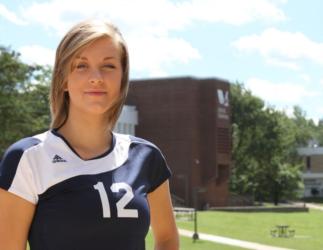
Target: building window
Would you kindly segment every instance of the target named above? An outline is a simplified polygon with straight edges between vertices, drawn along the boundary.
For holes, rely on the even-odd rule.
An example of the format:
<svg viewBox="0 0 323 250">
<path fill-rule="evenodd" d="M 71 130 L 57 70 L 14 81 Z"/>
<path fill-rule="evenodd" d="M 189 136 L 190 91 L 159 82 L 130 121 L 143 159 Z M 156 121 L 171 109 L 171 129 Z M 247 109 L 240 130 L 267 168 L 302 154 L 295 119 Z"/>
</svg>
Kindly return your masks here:
<svg viewBox="0 0 323 250">
<path fill-rule="evenodd" d="M 219 165 L 218 168 L 218 172 L 216 181 L 217 185 L 220 185 L 228 181 L 230 173 L 229 168 L 229 166 L 227 165 Z"/>
<path fill-rule="evenodd" d="M 308 156 L 306 158 L 306 169 L 307 171 L 311 171 L 311 158 L 312 157 Z"/>
</svg>

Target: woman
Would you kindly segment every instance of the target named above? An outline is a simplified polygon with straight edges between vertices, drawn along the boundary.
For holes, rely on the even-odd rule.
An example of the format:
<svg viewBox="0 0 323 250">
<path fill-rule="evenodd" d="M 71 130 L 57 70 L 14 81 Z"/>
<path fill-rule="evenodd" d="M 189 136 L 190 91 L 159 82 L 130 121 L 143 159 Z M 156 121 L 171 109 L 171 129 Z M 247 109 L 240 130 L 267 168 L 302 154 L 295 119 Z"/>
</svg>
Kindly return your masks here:
<svg viewBox="0 0 323 250">
<path fill-rule="evenodd" d="M 151 143 L 135 137 L 111 133 L 127 95 L 129 60 L 126 44 L 116 27 L 108 23 L 97 21 L 85 21 L 76 25 L 65 35 L 57 49 L 50 94 L 50 101 L 52 117 L 51 130 L 42 134 L 20 140 L 8 149 L 0 165 L 0 250 L 24 250 L 28 239 L 31 250 L 108 250 L 140 250 L 145 249 L 144 239 L 151 224 L 155 242 L 155 249 L 178 250 L 178 235 L 172 211 L 168 180 L 170 172 L 159 149 Z"/>
</svg>

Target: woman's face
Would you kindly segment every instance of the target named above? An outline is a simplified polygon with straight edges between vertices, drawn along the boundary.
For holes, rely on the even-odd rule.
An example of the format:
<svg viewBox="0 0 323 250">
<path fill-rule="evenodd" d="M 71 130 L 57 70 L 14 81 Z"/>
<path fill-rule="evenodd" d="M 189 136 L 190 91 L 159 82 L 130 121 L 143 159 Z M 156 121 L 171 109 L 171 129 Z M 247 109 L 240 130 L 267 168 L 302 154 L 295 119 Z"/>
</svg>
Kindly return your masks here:
<svg viewBox="0 0 323 250">
<path fill-rule="evenodd" d="M 70 112 L 76 112 L 80 114 L 94 114 L 101 115 L 106 113 L 116 99 L 119 97 L 120 93 L 122 74 L 122 68 L 120 55 L 120 51 L 117 44 L 110 38 L 100 38 L 81 51 L 72 62 L 72 69 L 67 78 L 67 83 L 66 90 L 69 94 L 70 100 Z"/>
</svg>

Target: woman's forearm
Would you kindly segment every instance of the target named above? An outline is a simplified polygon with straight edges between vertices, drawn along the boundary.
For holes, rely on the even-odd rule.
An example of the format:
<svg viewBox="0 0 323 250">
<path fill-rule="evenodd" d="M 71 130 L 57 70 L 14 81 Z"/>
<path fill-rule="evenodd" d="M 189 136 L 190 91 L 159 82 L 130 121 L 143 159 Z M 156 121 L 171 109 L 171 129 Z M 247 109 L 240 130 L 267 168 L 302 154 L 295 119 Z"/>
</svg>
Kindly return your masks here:
<svg viewBox="0 0 323 250">
<path fill-rule="evenodd" d="M 177 235 L 176 237 L 174 237 L 166 241 L 160 242 L 155 244 L 155 248 L 153 249 L 158 250 L 179 250 L 179 240 Z"/>
</svg>

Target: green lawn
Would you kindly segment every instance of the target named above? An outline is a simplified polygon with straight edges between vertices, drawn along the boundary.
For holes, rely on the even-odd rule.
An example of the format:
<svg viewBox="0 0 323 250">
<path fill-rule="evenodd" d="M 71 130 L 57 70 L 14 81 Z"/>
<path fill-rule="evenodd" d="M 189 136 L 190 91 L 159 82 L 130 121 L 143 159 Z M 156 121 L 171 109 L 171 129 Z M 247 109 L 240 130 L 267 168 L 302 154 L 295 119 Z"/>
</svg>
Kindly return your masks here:
<svg viewBox="0 0 323 250">
<path fill-rule="evenodd" d="M 301 250 L 323 250 L 323 240 L 322 236 L 323 230 L 323 211 L 311 210 L 309 213 L 304 212 L 296 213 L 281 213 L 259 212 L 252 213 L 230 212 L 198 212 L 198 228 L 200 232 L 212 234 L 265 244 Z M 292 230 L 295 230 L 295 237 L 291 238 L 275 238 L 271 236 L 270 232 L 277 224 L 282 224 L 289 225 Z M 193 230 L 193 223 L 186 221 L 177 221 L 178 227 L 185 229 Z"/>
</svg>

